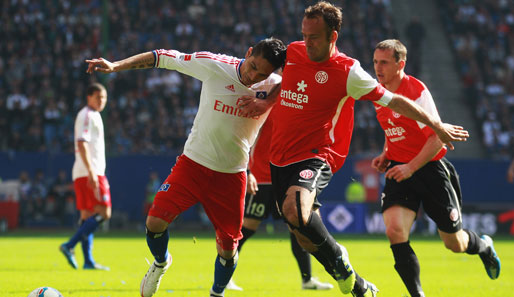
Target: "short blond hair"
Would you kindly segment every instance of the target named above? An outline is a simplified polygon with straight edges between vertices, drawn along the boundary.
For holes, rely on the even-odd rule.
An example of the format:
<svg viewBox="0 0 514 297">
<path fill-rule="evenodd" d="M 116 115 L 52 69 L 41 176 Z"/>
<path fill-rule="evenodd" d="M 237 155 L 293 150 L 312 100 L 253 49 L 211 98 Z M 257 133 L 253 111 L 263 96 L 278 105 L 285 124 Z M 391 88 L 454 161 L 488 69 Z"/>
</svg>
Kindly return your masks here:
<svg viewBox="0 0 514 297">
<path fill-rule="evenodd" d="M 407 61 L 407 49 L 403 43 L 396 39 L 388 39 L 380 42 L 376 45 L 375 50 L 377 49 L 384 50 L 391 50 L 393 51 L 393 55 L 396 61 L 396 62 L 403 61 Z"/>
</svg>

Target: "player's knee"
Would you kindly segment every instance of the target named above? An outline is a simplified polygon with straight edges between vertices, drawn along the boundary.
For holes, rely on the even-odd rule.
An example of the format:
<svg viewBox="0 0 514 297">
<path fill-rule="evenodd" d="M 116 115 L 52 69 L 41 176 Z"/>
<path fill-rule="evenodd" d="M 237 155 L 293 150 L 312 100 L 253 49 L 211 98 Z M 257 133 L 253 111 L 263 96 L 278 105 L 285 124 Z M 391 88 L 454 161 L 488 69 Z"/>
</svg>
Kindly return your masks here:
<svg viewBox="0 0 514 297">
<path fill-rule="evenodd" d="M 403 226 L 391 225 L 393 226 L 388 226 L 386 229 L 386 235 L 391 242 L 404 242 L 408 240 L 409 235 L 408 231 L 403 230 L 406 229 L 401 227 Z"/>
<path fill-rule="evenodd" d="M 221 235 L 217 233 L 216 240 L 217 244 L 225 251 L 232 251 L 237 249 L 238 244 L 238 240 L 236 240 L 231 237 L 223 235 Z M 227 254 L 222 253 L 221 256 L 227 258 Z"/>
<path fill-rule="evenodd" d="M 162 232 L 167 229 L 168 225 L 168 223 L 162 219 L 157 217 L 152 216 L 148 216 L 146 222 L 146 226 L 149 231 L 158 233 L 161 232 Z"/>
<path fill-rule="evenodd" d="M 238 252 L 236 251 L 235 255 L 232 257 L 226 257 L 220 256 L 219 259 L 221 264 L 225 267 L 229 268 L 233 267 L 237 264 L 238 260 Z"/>
<path fill-rule="evenodd" d="M 110 208 L 108 209 L 103 213 L 101 214 L 104 220 L 109 220 L 112 216 L 112 212 Z"/>
<path fill-rule="evenodd" d="M 299 221 L 297 209 L 295 203 L 290 203 L 286 200 L 283 205 L 282 209 L 282 213 L 284 218 L 288 224 L 293 226 L 297 228 L 300 226 Z"/>
</svg>

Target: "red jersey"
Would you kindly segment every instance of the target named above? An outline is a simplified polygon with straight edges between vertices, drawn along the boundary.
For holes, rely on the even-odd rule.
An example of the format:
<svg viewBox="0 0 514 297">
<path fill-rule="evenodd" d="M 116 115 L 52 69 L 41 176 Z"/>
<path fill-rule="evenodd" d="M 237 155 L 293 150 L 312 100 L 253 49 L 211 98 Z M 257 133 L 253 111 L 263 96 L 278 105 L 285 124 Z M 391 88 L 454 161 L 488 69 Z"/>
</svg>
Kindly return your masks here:
<svg viewBox="0 0 514 297">
<path fill-rule="evenodd" d="M 376 114 L 378 120 L 385 133 L 386 145 L 386 155 L 387 159 L 403 163 L 407 163 L 415 157 L 421 150 L 429 136 L 435 133 L 432 129 L 424 124 L 401 115 L 388 108 L 383 108 L 375 103 Z M 405 75 L 400 85 L 395 93 L 402 95 L 412 100 L 424 109 L 428 113 L 438 119 L 440 119 L 438 112 L 432 97 L 426 86 L 419 80 L 409 75 Z M 440 160 L 446 153 L 447 149 L 444 147 L 431 161 Z"/>
<path fill-rule="evenodd" d="M 347 156 L 353 129 L 353 117 L 354 99 L 359 99 L 375 101 L 384 106 L 389 103 L 393 95 L 362 69 L 359 62 L 337 51 L 329 60 L 321 63 L 313 62 L 308 58 L 304 41 L 292 42 L 288 47 L 280 94 L 274 107 L 275 117 L 272 134 L 270 160 L 275 166 L 284 166 L 311 158 L 317 158 L 325 161 L 331 168 L 332 172 L 336 172 L 343 164 Z"/>
<path fill-rule="evenodd" d="M 250 152 L 249 168 L 251 172 L 255 177 L 258 184 L 271 184 L 270 163 L 269 154 L 270 156 L 270 148 L 271 136 L 273 124 L 273 115 L 274 113 L 272 109 L 268 117 L 261 128 L 258 136 Z"/>
</svg>

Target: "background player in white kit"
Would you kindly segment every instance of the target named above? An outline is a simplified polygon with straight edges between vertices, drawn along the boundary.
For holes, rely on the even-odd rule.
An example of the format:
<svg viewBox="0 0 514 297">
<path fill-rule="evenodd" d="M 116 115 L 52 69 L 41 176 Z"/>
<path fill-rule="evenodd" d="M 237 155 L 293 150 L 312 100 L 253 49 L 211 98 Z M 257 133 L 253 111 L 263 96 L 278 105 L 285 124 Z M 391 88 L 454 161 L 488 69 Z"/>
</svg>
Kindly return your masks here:
<svg viewBox="0 0 514 297">
<path fill-rule="evenodd" d="M 167 227 L 176 216 L 198 202 L 202 204 L 216 231 L 216 239 L 218 255 L 215 262 L 214 283 L 210 291 L 211 296 L 224 296 L 225 288 L 235 269 L 237 262 L 237 245 L 241 235 L 246 187 L 246 172 L 249 151 L 267 115 L 252 117 L 244 117 L 236 106 L 242 95 L 251 95 L 263 99 L 281 80 L 281 76 L 271 73 L 284 65 L 286 46 L 279 40 L 270 38 L 261 41 L 248 50 L 244 59 L 205 52 L 198 52 L 191 54 L 184 54 L 174 50 L 158 50 L 144 53 L 113 63 L 101 58 L 85 61 L 89 63 L 88 72 L 98 71 L 108 73 L 124 70 L 156 67 L 175 70 L 194 77 L 202 81 L 202 88 L 198 112 L 184 148 L 184 153 L 178 159 L 170 174 L 159 190 L 147 217 L 147 243 L 155 259 L 141 283 L 140 293 L 144 297 L 154 296 L 164 272 L 170 267 L 172 261 L 167 249 L 169 238 Z"/>
<path fill-rule="evenodd" d="M 107 101 L 107 93 L 105 87 L 97 82 L 87 87 L 87 105 L 79 111 L 75 121 L 74 135 L 75 141 L 75 161 L 72 172 L 76 197 L 76 206 L 80 213 L 80 226 L 76 233 L 65 243 L 60 246 L 60 250 L 74 269 L 78 268 L 73 249 L 77 243 L 81 242 L 84 255 L 84 269 L 99 269 L 108 270 L 108 268 L 97 263 L 93 259 L 92 255 L 93 233 L 101 222 L 108 220 L 111 216 L 111 199 L 109 183 L 105 174 L 106 163 L 105 156 L 105 148 L 103 122 L 100 113 L 105 108 Z"/>
</svg>

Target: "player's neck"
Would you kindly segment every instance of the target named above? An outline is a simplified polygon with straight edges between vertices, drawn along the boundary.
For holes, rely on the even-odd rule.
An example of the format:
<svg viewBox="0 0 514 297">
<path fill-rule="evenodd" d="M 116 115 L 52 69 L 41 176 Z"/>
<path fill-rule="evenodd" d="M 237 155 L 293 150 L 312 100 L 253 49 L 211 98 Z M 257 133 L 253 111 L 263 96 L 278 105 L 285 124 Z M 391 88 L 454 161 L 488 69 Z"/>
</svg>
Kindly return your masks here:
<svg viewBox="0 0 514 297">
<path fill-rule="evenodd" d="M 399 75 L 394 78 L 390 83 L 384 85 L 386 89 L 394 93 L 395 92 L 396 92 L 399 87 L 400 86 L 402 81 L 405 76 L 405 73 L 402 71 Z"/>
<path fill-rule="evenodd" d="M 336 49 L 335 42 L 330 44 L 330 49 L 329 53 L 323 60 L 317 61 L 315 62 L 319 63 L 323 63 L 327 61 L 336 53 Z"/>
</svg>

